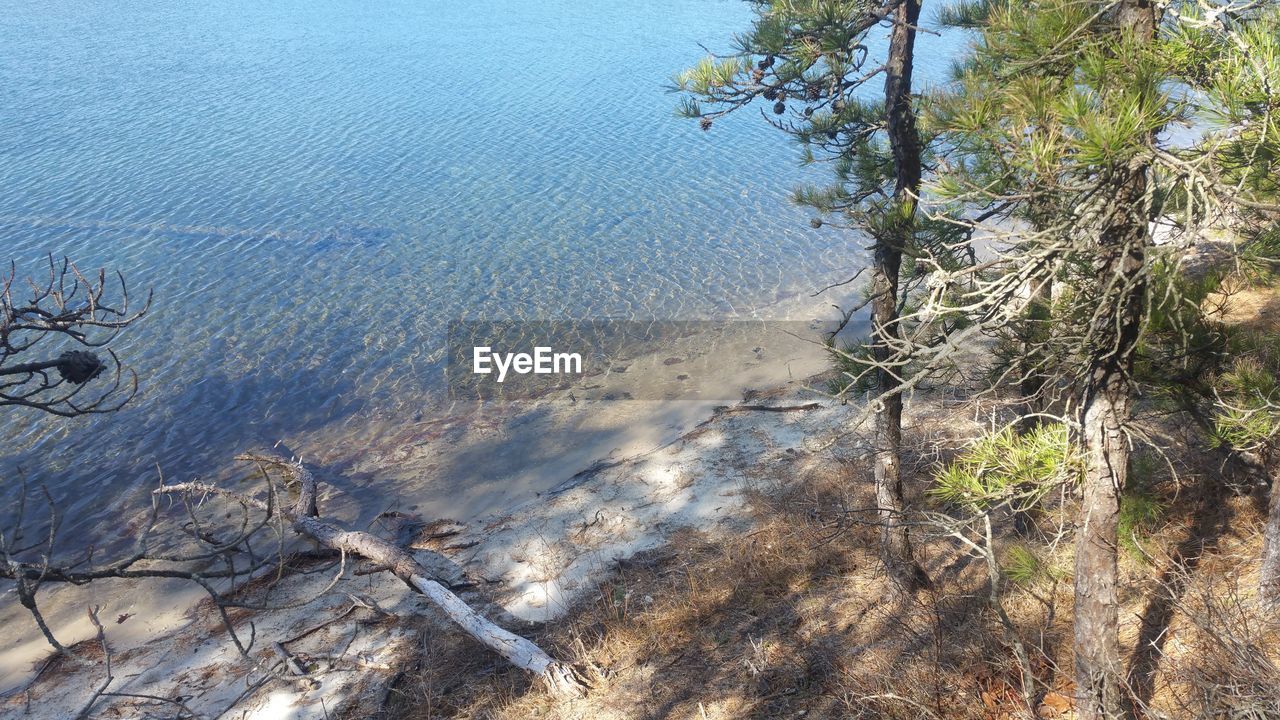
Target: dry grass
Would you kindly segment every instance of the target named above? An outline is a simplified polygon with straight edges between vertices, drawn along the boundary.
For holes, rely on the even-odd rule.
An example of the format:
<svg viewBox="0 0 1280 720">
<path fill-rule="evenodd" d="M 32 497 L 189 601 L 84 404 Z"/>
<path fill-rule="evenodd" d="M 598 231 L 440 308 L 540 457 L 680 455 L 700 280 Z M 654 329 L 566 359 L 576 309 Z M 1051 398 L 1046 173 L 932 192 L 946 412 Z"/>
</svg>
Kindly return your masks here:
<svg viewBox="0 0 1280 720">
<path fill-rule="evenodd" d="M 739 537 L 713 539 L 693 530 L 679 531 L 664 548 L 621 563 L 591 597 L 553 627 L 544 628 L 539 641 L 604 672 L 600 683 L 586 700 L 561 702 L 456 639 L 430 633 L 421 663 L 395 691 L 387 718 L 505 718 L 550 717 L 636 718 L 919 717 L 925 711 L 948 717 L 990 717 L 986 703 L 1003 703 L 1006 687 L 999 634 L 981 596 L 981 574 L 940 539 L 922 548 L 950 595 L 928 594 L 915 599 L 898 597 L 882 574 L 876 551 L 876 532 L 856 509 L 870 504 L 862 468 L 844 466 L 753 498 L 754 530 Z"/>
<path fill-rule="evenodd" d="M 692 529 L 679 532 L 661 549 L 620 563 L 595 592 L 560 621 L 531 633 L 558 654 L 601 671 L 601 680 L 585 700 L 556 699 L 451 632 L 428 632 L 418 665 L 398 684 L 382 717 L 409 720 L 432 718 L 612 718 L 677 719 L 820 717 L 993 719 L 1027 717 L 1018 692 L 1021 677 L 987 598 L 986 572 L 943 537 L 920 537 L 919 550 L 937 587 L 912 599 L 894 594 L 876 558 L 876 531 L 858 509 L 870 505 L 867 467 L 834 465 L 755 494 L 752 503 L 752 531 L 736 537 L 714 539 Z M 1167 509 L 1139 552 L 1122 557 L 1122 641 L 1128 650 L 1148 718 L 1219 717 L 1224 707 L 1266 706 L 1275 697 L 1278 636 L 1252 609 L 1246 592 L 1258 551 L 1259 508 L 1251 498 L 1224 498 L 1219 482 L 1207 486 L 1190 448 L 1179 478 L 1150 479 Z M 1039 692 L 1036 716 L 1071 718 L 1070 543 L 1053 548 L 1009 533 L 998 544 L 1030 547 L 1041 557 L 1043 572 L 1029 583 L 1008 585 L 1003 602 L 1030 654 Z M 936 457 L 944 457 L 958 441 L 934 434 L 928 452 L 918 453 L 913 466 L 917 495 Z M 1243 713 L 1231 717 L 1278 717 Z M 1049 511 L 1069 516 L 1070 508 Z"/>
<path fill-rule="evenodd" d="M 1274 332 L 1280 328 L 1280 295 L 1274 287 L 1251 285 L 1246 283 L 1234 282 L 1226 285 L 1222 291 L 1213 294 L 1206 300 L 1206 306 L 1217 319 L 1227 325 L 1233 325 Z"/>
<path fill-rule="evenodd" d="M 996 541 L 1001 561 L 1017 545 L 1039 561 L 1034 577 L 1006 585 L 1001 601 L 1028 653 L 1038 692 L 1031 712 L 1020 698 L 1021 672 L 989 600 L 986 569 L 943 534 L 917 530 L 917 550 L 936 586 L 914 598 L 900 597 L 890 586 L 877 556 L 878 533 L 865 509 L 873 504 L 868 466 L 833 462 L 815 465 L 805 477 L 777 477 L 751 497 L 749 531 L 734 537 L 712 537 L 691 529 L 678 532 L 660 549 L 619 563 L 588 598 L 551 626 L 521 629 L 558 655 L 599 671 L 601 678 L 586 699 L 554 698 L 450 630 L 427 631 L 417 667 L 404 674 L 382 716 L 386 720 L 569 718 L 631 719 L 798 718 L 1072 718 L 1071 537 L 1050 545 L 1046 536 L 1022 537 L 1007 529 Z M 1121 644 L 1139 716 L 1149 718 L 1280 718 L 1280 623 L 1256 609 L 1253 596 L 1265 509 L 1263 497 L 1241 495 L 1237 470 L 1206 448 L 1202 432 L 1184 416 L 1155 412 L 1142 420 L 1146 435 L 1164 451 L 1143 450 L 1131 474 L 1160 512 L 1127 540 L 1121 559 Z M 972 418 L 990 415 L 964 403 L 936 401 L 917 412 L 907 436 L 919 444 L 903 457 L 909 500 L 918 506 L 937 466 L 982 429 Z M 1236 292 L 1227 322 L 1280 328 L 1280 293 L 1249 290 Z M 1045 526 L 1070 526 L 1075 501 L 1068 496 L 1044 509 Z"/>
</svg>

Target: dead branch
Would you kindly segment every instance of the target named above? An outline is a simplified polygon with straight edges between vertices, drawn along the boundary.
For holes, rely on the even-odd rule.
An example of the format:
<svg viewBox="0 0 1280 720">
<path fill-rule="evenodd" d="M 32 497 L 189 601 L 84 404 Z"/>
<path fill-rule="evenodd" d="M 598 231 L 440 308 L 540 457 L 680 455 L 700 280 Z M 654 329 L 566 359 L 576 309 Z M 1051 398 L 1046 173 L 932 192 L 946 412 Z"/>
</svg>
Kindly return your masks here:
<svg viewBox="0 0 1280 720">
<path fill-rule="evenodd" d="M 0 279 L 0 406 L 28 407 L 64 417 L 113 412 L 129 401 L 137 391 L 137 376 L 131 371 L 125 371 L 117 356 L 107 345 L 124 329 L 146 314 L 152 299 L 149 292 L 142 309 L 130 310 L 129 290 L 122 274 L 116 273 L 114 284 L 103 269 L 94 276 L 86 276 L 66 258 L 60 264 L 49 256 L 47 276 L 39 282 L 27 280 L 28 296 L 22 298 L 14 265 Z M 105 375 L 107 381 L 90 383 Z M 96 350 L 105 349 L 106 358 Z"/>
<path fill-rule="evenodd" d="M 716 414 L 723 415 L 754 411 L 786 413 L 813 410 L 823 407 L 820 403 L 814 402 L 800 405 L 774 406 L 755 404 L 751 404 L 731 406 L 720 406 L 715 409 Z"/>
<path fill-rule="evenodd" d="M 554 659 L 535 644 L 496 625 L 476 612 L 444 585 L 450 581 L 422 564 L 406 550 L 370 533 L 344 529 L 315 515 L 316 481 L 314 476 L 302 463 L 264 455 L 241 455 L 239 459 L 255 462 L 264 469 L 273 468 L 284 473 L 299 490 L 299 500 L 293 505 L 272 506 L 269 502 L 211 485 L 195 482 L 163 486 L 153 492 L 158 495 L 221 496 L 268 513 L 275 513 L 290 524 L 297 533 L 310 537 L 326 547 L 367 559 L 393 573 L 415 592 L 425 597 L 470 636 L 496 652 L 517 667 L 535 675 L 554 692 L 565 694 L 583 694 L 586 685 L 572 667 Z"/>
<path fill-rule="evenodd" d="M 87 609 L 88 616 L 96 632 L 96 639 L 99 643 L 104 654 L 105 677 L 102 682 L 94 691 L 84 706 L 76 716 L 76 720 L 83 720 L 88 717 L 93 707 L 111 684 L 114 680 L 112 668 L 112 656 L 105 635 L 105 631 L 98 617 L 98 607 Z"/>
</svg>

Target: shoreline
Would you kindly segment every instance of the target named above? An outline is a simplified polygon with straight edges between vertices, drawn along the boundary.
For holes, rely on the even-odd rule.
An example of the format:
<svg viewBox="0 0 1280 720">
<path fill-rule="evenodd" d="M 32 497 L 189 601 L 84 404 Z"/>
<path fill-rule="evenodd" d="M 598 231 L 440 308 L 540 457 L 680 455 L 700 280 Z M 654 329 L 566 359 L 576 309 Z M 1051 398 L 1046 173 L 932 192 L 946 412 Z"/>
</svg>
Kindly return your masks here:
<svg viewBox="0 0 1280 720">
<path fill-rule="evenodd" d="M 712 530 L 741 508 L 741 478 L 725 479 L 720 468 L 744 469 L 743 454 L 773 446 L 765 427 L 792 421 L 773 413 L 721 415 L 724 400 L 643 401 L 569 400 L 572 387 L 529 402 L 478 408 L 473 414 L 448 416 L 428 422 L 431 432 L 370 447 L 340 470 L 318 466 L 326 489 L 322 496 L 325 515 L 350 524 L 402 531 L 406 522 L 424 524 L 465 519 L 464 530 L 449 541 L 459 549 L 448 554 L 469 574 L 482 578 L 488 605 L 476 607 L 505 624 L 549 621 L 569 607 L 578 592 L 613 561 L 662 544 L 674 529 L 691 526 Z M 119 688 L 141 694 L 169 682 L 145 668 L 169 668 L 166 678 L 200 676 L 220 664 L 243 671 L 228 638 L 201 615 L 202 592 L 178 583 L 129 585 L 119 581 L 115 587 L 54 588 L 44 600 L 56 632 L 68 645 L 94 635 L 83 609 L 89 601 L 101 605 L 103 617 L 126 618 L 107 628 L 121 678 L 137 667 L 137 677 Z M 48 672 L 23 692 L 50 652 L 23 608 L 8 602 L 0 619 L 29 626 L 0 657 L 1 708 L 37 695 L 41 706 L 74 708 L 79 689 L 95 685 L 94 667 L 83 671 L 59 668 L 59 688 L 48 688 Z M 812 355 L 801 359 L 780 351 L 781 366 L 763 362 L 749 347 L 722 380 L 745 396 L 799 393 L 812 400 L 804 382 L 828 367 L 822 349 L 805 345 Z M 394 667 L 396 657 L 414 644 L 399 629 L 385 644 L 366 638 L 357 654 L 381 666 Z M 268 613 L 273 619 L 254 620 L 258 633 L 283 632 L 332 603 L 320 600 L 306 609 Z M 375 583 L 351 577 L 379 606 L 390 609 L 415 602 L 383 579 Z M 291 702 L 332 702 L 355 696 L 349 681 L 326 682 L 321 690 L 300 693 Z M 664 348 L 631 362 L 676 372 L 662 361 L 678 352 L 694 358 L 697 347 Z M 520 466 L 494 480 L 491 466 L 468 466 L 468 457 L 517 458 Z M 646 376 L 636 372 L 605 376 L 608 386 L 621 388 Z M 195 659 L 169 651 L 174 643 L 199 647 Z M 840 412 L 839 406 L 808 414 L 805 425 Z M 213 705 L 227 700 L 217 692 L 195 693 Z M 792 446 L 812 434 L 808 429 L 786 439 Z M 67 672 L 85 672 L 84 682 L 66 680 Z M 391 505 L 373 502 L 379 495 L 392 498 Z M 308 585 L 289 591 L 302 598 Z M 469 469 L 469 473 L 450 472 L 441 468 Z"/>
</svg>

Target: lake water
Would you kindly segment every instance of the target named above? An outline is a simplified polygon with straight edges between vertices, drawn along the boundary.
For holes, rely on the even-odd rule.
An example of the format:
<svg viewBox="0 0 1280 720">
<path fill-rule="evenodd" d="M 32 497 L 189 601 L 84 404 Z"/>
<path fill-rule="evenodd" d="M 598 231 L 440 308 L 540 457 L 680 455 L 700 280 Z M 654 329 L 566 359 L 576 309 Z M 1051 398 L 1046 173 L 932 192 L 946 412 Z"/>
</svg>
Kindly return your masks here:
<svg viewBox="0 0 1280 720">
<path fill-rule="evenodd" d="M 0 17 L 0 259 L 36 273 L 47 252 L 122 271 L 135 289 L 155 289 L 153 311 L 114 346 L 141 381 L 140 396 L 117 415 L 66 420 L 8 408 L 0 416 L 0 472 L 9 491 L 19 466 L 30 478 L 47 482 L 75 528 L 136 505 L 160 466 L 170 478 L 218 475 L 236 451 L 288 438 L 297 452 L 333 451 L 334 438 L 359 437 L 370 425 L 416 422 L 439 389 L 445 325 L 450 319 L 571 318 L 716 318 L 765 314 L 781 299 L 823 286 L 858 265 L 863 242 L 847 233 L 809 228 L 807 213 L 788 204 L 789 190 L 804 178 L 795 147 L 752 112 L 718 123 L 710 134 L 673 115 L 676 97 L 664 91 L 670 75 L 701 57 L 698 43 L 721 48 L 750 20 L 745 2 L 714 0 L 660 0 L 642 3 L 490 0 L 468 3 L 344 0 L 106 2 L 13 0 Z M 941 80 L 952 52 L 943 39 L 921 36 L 921 79 Z"/>
</svg>

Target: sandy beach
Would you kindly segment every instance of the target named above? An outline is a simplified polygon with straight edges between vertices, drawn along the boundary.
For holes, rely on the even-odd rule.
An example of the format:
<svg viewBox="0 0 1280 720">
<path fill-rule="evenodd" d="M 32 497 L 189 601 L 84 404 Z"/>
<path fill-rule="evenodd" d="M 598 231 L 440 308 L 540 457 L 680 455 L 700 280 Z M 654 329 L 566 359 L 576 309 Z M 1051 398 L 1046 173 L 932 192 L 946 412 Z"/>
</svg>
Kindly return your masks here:
<svg viewBox="0 0 1280 720">
<path fill-rule="evenodd" d="M 464 597 L 510 629 L 553 620 L 572 605 L 591 581 L 625 558 L 660 545 L 677 529 L 691 527 L 718 534 L 738 527 L 743 491 L 777 476 L 760 477 L 766 460 L 799 463 L 852 413 L 824 396 L 819 375 L 829 367 L 824 347 L 812 340 L 827 323 L 821 306 L 807 298 L 774 310 L 790 318 L 786 323 L 730 324 L 713 338 L 693 334 L 642 356 L 627 358 L 622 371 L 589 376 L 532 400 L 456 404 L 451 412 L 399 430 L 383 430 L 380 442 L 342 468 L 316 463 L 323 516 L 393 537 L 412 548 L 440 551 L 477 585 Z M 372 706 L 414 646 L 412 627 L 359 604 L 407 616 L 433 612 L 388 575 L 348 576 L 324 594 L 333 573 L 299 574 L 283 583 L 273 602 L 296 607 L 236 617 L 258 637 L 254 652 L 272 654 L 271 643 L 292 637 L 328 614 L 338 618 L 289 649 L 342 657 L 338 664 L 357 658 L 367 671 L 325 673 L 317 686 L 276 687 L 239 698 L 258 673 L 241 660 L 199 587 L 172 581 L 96 583 L 92 588 L 61 587 L 47 593 L 42 607 L 63 642 L 93 645 L 95 632 L 85 610 L 92 605 L 113 621 L 107 631 L 118 692 L 168 696 L 180 693 L 193 711 L 214 715 L 232 704 L 248 718 L 313 717 L 310 713 Z M 57 717 L 84 702 L 102 670 L 60 659 L 46 667 L 51 652 L 24 609 L 13 601 L 0 610 L 0 622 L 18 631 L 0 655 L 0 679 L 6 709 L 34 708 L 32 717 Z M 682 388 L 680 400 L 618 399 L 654 396 L 670 387 Z M 790 413 L 740 409 L 761 405 L 810 408 Z M 431 539 L 440 527 L 450 528 L 444 539 Z M 379 505 L 373 497 L 404 498 Z"/>
</svg>

